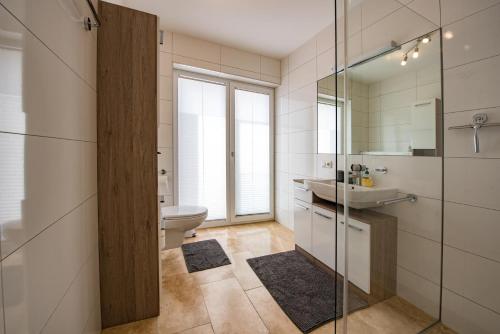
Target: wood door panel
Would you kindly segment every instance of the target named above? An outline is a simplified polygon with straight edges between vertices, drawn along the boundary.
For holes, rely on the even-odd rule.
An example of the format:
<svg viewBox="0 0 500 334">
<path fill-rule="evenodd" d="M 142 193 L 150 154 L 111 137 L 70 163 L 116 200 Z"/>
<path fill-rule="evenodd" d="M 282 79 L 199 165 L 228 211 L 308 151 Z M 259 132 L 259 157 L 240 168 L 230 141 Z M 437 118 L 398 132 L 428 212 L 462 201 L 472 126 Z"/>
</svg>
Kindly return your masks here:
<svg viewBox="0 0 500 334">
<path fill-rule="evenodd" d="M 101 1 L 98 9 L 103 23 L 98 32 L 98 159 L 99 237 L 101 300 L 101 314 L 103 328 L 159 315 L 159 265 L 157 187 L 157 16 Z"/>
</svg>

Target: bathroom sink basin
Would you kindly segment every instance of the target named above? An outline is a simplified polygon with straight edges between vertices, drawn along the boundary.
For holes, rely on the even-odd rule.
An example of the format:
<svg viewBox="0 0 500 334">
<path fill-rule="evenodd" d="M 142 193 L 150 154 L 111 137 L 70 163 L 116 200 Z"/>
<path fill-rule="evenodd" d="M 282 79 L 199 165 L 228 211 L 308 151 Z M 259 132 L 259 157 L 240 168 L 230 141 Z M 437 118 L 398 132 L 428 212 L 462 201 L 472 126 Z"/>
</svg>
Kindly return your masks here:
<svg viewBox="0 0 500 334">
<path fill-rule="evenodd" d="M 349 185 L 348 191 L 349 201 L 349 207 L 360 209 L 377 207 L 381 205 L 376 202 L 396 198 L 398 194 L 398 190 L 396 188 L 374 187 L 366 187 L 353 185 Z M 328 180 L 305 180 L 304 185 L 314 193 L 318 197 L 328 201 L 337 202 L 340 204 L 344 204 L 344 183 L 338 183 L 333 179 Z M 338 200 L 336 197 L 336 189 L 338 193 Z"/>
</svg>

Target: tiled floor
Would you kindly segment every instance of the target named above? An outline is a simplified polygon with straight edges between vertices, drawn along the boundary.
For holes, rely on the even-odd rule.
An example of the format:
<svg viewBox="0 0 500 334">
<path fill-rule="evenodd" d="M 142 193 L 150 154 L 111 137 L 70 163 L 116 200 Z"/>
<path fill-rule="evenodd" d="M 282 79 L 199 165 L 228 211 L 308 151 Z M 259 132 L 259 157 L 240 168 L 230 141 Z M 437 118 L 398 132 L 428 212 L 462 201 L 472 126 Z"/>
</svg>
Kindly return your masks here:
<svg viewBox="0 0 500 334">
<path fill-rule="evenodd" d="M 191 274 L 187 272 L 181 250 L 177 249 L 162 252 L 162 274 L 161 311 L 159 317 L 108 329 L 102 332 L 106 334 L 162 334 L 177 333 L 190 334 L 275 333 L 292 334 L 300 332 L 284 313 L 261 283 L 246 262 L 247 258 L 290 250 L 294 248 L 293 232 L 277 223 L 271 222 L 205 229 L 199 229 L 197 237 L 185 240 L 189 242 L 216 238 L 230 258 L 233 265 L 220 267 Z M 399 333 L 417 333 L 431 323 L 431 318 L 410 304 L 396 296 L 386 301 L 349 315 L 348 320 L 349 333 L 377 334 Z M 333 321 L 311 332 L 314 334 L 333 333 Z M 453 332 L 441 326 L 433 331 L 433 334 Z M 339 320 L 336 327 L 341 328 Z"/>
</svg>

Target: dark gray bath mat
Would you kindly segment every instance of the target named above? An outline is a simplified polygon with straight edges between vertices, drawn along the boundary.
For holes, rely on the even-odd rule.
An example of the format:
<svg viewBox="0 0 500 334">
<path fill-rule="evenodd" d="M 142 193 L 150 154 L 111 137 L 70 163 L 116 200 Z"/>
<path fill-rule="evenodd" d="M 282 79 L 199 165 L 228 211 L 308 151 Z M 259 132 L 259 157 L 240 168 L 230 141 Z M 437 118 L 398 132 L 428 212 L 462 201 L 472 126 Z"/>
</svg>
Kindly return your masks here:
<svg viewBox="0 0 500 334">
<path fill-rule="evenodd" d="M 182 249 L 187 268 L 189 273 L 200 271 L 217 267 L 231 264 L 230 260 L 218 242 L 214 239 L 213 239 L 185 244 L 182 245 Z"/>
<path fill-rule="evenodd" d="M 246 260 L 272 296 L 291 320 L 302 332 L 307 333 L 321 325 L 334 319 L 342 317 L 342 301 L 343 297 L 342 280 L 337 279 L 337 309 L 335 313 L 335 293 L 335 281 L 333 277 L 310 262 L 303 256 L 295 251 L 290 251 L 254 258 Z M 367 307 L 368 303 L 356 294 L 349 293 L 349 312 Z"/>
</svg>

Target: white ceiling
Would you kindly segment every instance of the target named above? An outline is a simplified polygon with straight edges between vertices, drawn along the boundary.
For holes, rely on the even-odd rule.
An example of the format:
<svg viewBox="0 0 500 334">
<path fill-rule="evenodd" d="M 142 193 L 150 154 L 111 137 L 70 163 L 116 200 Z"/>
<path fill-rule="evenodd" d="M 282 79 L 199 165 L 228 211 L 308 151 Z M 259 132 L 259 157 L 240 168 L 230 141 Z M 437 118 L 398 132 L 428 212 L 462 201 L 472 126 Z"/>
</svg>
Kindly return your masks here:
<svg viewBox="0 0 500 334">
<path fill-rule="evenodd" d="M 324 28 L 333 22 L 333 0 L 107 0 L 135 9 L 155 14 L 160 17 L 160 26 L 167 30 L 187 34 L 217 43 L 281 59 L 303 44 Z"/>
</svg>

